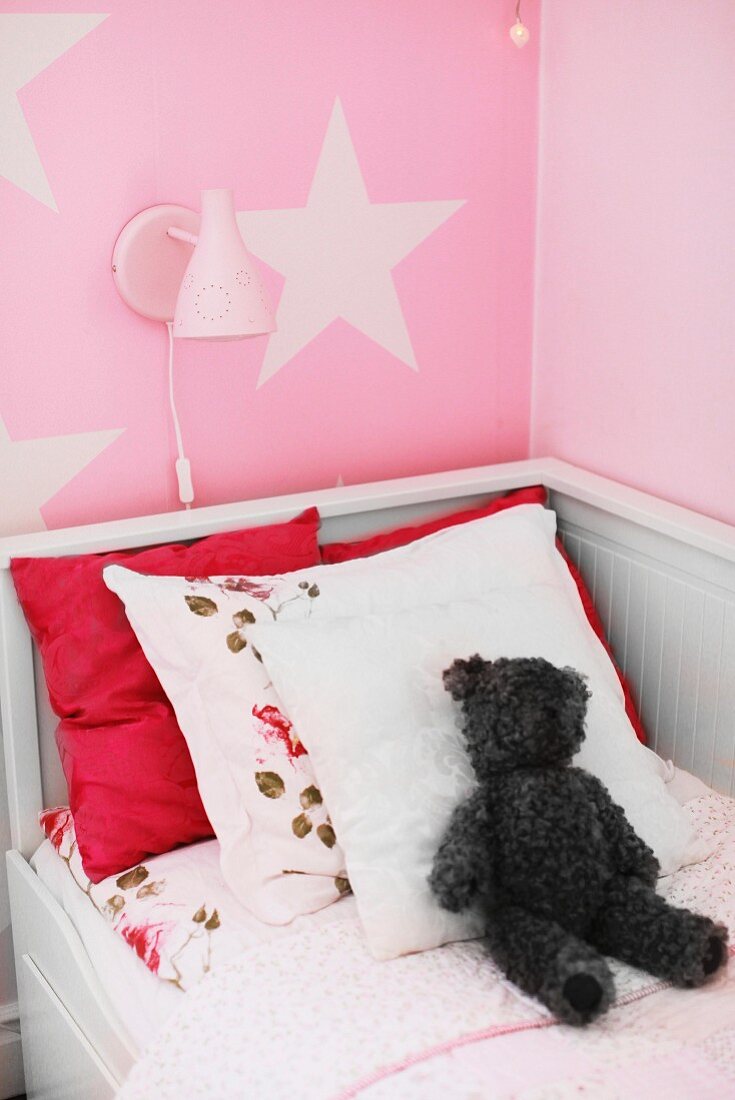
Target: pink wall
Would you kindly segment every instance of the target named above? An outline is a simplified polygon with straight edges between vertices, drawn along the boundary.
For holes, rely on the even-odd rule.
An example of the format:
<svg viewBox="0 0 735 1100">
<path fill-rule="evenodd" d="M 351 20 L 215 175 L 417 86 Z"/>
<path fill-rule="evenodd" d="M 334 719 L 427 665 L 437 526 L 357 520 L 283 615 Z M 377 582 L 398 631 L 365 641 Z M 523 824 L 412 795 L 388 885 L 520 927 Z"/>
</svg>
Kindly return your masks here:
<svg viewBox="0 0 735 1100">
<path fill-rule="evenodd" d="M 544 0 L 540 105 L 539 202 L 532 452 L 550 453 L 725 520 L 735 522 L 732 470 L 735 448 L 735 6 L 731 0 L 620 0 L 582 4 L 575 0 Z"/>
<path fill-rule="evenodd" d="M 164 200 L 196 207 L 200 187 L 233 186 L 239 210 L 303 208 L 338 96 L 371 204 L 464 201 L 399 262 L 392 273 L 400 309 L 387 317 L 385 302 L 365 302 L 369 328 L 398 330 L 401 310 L 417 370 L 343 319 L 333 321 L 264 384 L 256 388 L 267 340 L 230 344 L 176 344 L 180 415 L 201 504 L 300 489 L 415 473 L 526 456 L 528 445 L 538 43 L 536 3 L 527 3 L 533 42 L 520 52 L 508 40 L 514 0 L 462 0 L 448 9 L 444 0 L 111 0 L 105 2 L 47 1 L 32 8 L 49 13 L 108 12 L 107 18 L 21 87 L 19 99 L 58 211 L 6 179 L 0 179 L 2 352 L 0 414 L 10 442 L 121 429 L 119 437 L 91 438 L 99 454 L 42 504 L 42 520 L 50 527 L 175 508 L 177 502 L 172 464 L 174 442 L 167 409 L 165 328 L 131 314 L 117 296 L 108 270 L 112 245 L 123 223 L 140 208 Z M 19 452 L 13 475 L 31 492 L 30 462 Z M 6 507 L 0 532 L 29 524 Z M 282 274 L 268 274 L 276 299 L 285 285 Z M 28 12 L 27 3 L 5 3 L 2 13 Z"/>
</svg>

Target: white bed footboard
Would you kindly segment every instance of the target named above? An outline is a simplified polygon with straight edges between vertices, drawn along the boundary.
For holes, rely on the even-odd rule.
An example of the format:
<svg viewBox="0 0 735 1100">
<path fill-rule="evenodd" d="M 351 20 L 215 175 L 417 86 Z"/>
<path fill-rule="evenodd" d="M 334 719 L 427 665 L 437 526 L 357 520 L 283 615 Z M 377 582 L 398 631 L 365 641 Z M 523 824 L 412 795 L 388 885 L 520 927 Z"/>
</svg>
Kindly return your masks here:
<svg viewBox="0 0 735 1100">
<path fill-rule="evenodd" d="M 73 923 L 18 852 L 9 852 L 6 860 L 13 918 L 15 959 L 20 1001 L 27 1096 L 36 1100 L 106 1100 L 114 1095 L 136 1057 L 136 1046 L 113 1009 L 104 990 L 104 977 L 96 974 Z"/>
</svg>

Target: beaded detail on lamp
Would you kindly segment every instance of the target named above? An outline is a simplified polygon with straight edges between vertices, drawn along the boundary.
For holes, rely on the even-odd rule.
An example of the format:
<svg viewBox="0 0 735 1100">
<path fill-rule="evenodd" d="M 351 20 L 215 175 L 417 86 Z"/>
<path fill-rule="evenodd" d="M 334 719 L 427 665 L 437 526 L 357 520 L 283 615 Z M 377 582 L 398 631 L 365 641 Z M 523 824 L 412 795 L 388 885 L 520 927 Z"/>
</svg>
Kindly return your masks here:
<svg viewBox="0 0 735 1100">
<path fill-rule="evenodd" d="M 182 280 L 175 308 L 173 335 L 178 338 L 217 340 L 239 339 L 275 331 L 275 320 L 256 262 L 246 248 L 237 225 L 232 192 L 229 188 L 202 191 L 201 223 L 197 241 Z"/>
</svg>

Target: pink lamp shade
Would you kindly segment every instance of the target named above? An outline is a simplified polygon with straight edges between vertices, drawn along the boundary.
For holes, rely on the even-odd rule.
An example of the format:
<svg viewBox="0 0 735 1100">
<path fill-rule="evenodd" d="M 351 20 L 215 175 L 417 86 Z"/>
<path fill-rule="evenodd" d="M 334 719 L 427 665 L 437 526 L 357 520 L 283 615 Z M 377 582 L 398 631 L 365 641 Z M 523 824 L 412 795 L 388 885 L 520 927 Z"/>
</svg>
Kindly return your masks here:
<svg viewBox="0 0 735 1100">
<path fill-rule="evenodd" d="M 175 308 L 173 334 L 178 338 L 217 340 L 239 339 L 273 332 L 276 328 L 275 319 L 254 259 L 246 249 L 237 224 L 232 191 L 227 188 L 202 191 L 201 223 L 197 241 L 182 280 Z"/>
</svg>

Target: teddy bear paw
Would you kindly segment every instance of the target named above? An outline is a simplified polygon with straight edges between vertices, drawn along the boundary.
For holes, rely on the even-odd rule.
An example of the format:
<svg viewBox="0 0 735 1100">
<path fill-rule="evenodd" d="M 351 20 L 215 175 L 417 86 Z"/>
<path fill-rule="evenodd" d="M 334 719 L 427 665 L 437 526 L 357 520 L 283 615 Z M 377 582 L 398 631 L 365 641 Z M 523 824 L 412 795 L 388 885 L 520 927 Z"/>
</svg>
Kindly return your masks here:
<svg viewBox="0 0 735 1100">
<path fill-rule="evenodd" d="M 604 958 L 580 946 L 571 946 L 559 952 L 554 976 L 550 975 L 542 998 L 561 1022 L 575 1026 L 584 1026 L 606 1011 L 615 998 L 613 977 Z"/>
<path fill-rule="evenodd" d="M 726 954 L 726 946 L 724 941 L 716 935 L 712 935 L 708 941 L 702 964 L 705 976 L 709 976 L 713 974 L 720 968 L 724 961 Z"/>
<path fill-rule="evenodd" d="M 603 996 L 603 987 L 593 976 L 583 973 L 578 973 L 567 979 L 562 988 L 562 995 L 577 1013 L 584 1015 L 593 1013 L 599 1006 Z"/>
<path fill-rule="evenodd" d="M 679 973 L 672 977 L 673 984 L 691 988 L 699 986 L 710 980 L 726 963 L 728 955 L 728 931 L 723 925 L 712 922 L 706 918 L 696 918 L 703 922 L 700 938 L 693 937 L 689 946 L 682 954 Z"/>
</svg>

